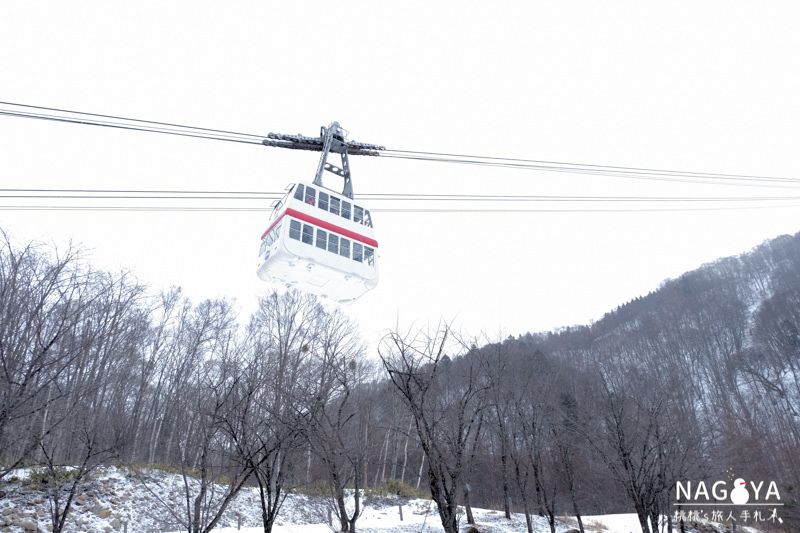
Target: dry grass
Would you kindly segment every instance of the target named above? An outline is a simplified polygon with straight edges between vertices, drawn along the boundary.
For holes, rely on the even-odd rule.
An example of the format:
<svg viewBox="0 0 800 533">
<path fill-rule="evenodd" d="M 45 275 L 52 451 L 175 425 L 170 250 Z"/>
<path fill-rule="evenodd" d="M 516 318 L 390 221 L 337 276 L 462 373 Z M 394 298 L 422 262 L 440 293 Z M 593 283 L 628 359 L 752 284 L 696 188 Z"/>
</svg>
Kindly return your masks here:
<svg viewBox="0 0 800 533">
<path fill-rule="evenodd" d="M 591 520 L 586 524 L 584 524 L 584 527 L 598 531 L 602 531 L 609 530 L 607 526 L 601 522 L 597 520 Z"/>
<path fill-rule="evenodd" d="M 584 529 L 588 531 L 607 531 L 608 527 L 600 521 L 596 520 L 584 520 L 583 523 Z M 578 525 L 577 520 L 573 517 L 569 517 L 565 516 L 560 519 L 561 522 L 577 529 L 578 529 Z"/>
</svg>

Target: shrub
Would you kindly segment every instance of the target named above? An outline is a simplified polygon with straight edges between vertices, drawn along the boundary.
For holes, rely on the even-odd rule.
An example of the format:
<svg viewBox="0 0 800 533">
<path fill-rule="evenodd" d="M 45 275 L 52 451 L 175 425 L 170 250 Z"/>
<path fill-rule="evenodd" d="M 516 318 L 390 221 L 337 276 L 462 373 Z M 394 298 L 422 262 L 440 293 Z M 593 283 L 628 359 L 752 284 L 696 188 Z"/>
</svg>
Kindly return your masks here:
<svg viewBox="0 0 800 533">
<path fill-rule="evenodd" d="M 331 495 L 332 491 L 328 483 L 323 481 L 318 481 L 311 484 L 295 486 L 290 489 L 292 492 L 310 497 L 327 497 Z"/>
<path fill-rule="evenodd" d="M 397 480 L 386 480 L 378 487 L 364 490 L 364 496 L 365 500 L 373 503 L 382 504 L 390 504 L 415 498 L 424 499 L 428 499 L 431 497 L 423 491 L 412 486 L 401 482 Z"/>
<path fill-rule="evenodd" d="M 25 485 L 31 488 L 39 490 L 52 486 L 56 486 L 77 481 L 79 474 L 76 469 L 63 466 L 58 466 L 51 468 L 41 468 L 31 470 L 28 476 L 24 481 Z"/>
</svg>

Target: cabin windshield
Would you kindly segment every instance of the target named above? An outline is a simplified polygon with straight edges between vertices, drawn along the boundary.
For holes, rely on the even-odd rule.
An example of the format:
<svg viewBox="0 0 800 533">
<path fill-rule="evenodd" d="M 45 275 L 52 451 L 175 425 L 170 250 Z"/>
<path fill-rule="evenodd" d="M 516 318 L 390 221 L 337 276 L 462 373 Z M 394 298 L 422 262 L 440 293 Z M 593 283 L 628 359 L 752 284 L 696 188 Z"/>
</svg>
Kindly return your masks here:
<svg viewBox="0 0 800 533">
<path fill-rule="evenodd" d="M 274 220 L 276 218 L 282 207 L 286 205 L 289 198 L 294 189 L 296 192 L 296 187 L 301 187 L 302 189 L 302 184 L 298 184 L 297 186 L 293 185 L 287 187 L 286 193 L 278 200 L 275 201 L 272 205 L 272 211 L 270 216 L 270 220 Z"/>
<path fill-rule="evenodd" d="M 262 239 L 262 244 L 259 253 L 260 256 L 263 256 L 267 249 L 269 247 L 276 241 L 277 241 L 281 234 L 282 222 L 278 222 Z"/>
</svg>

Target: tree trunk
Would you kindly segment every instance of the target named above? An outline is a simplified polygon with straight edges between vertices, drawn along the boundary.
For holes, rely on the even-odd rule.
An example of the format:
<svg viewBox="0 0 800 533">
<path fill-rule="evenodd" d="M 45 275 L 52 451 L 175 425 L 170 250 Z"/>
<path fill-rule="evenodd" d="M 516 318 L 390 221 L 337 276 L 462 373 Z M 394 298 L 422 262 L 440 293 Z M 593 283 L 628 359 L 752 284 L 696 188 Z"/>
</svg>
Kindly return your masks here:
<svg viewBox="0 0 800 533">
<path fill-rule="evenodd" d="M 468 524 L 475 525 L 474 517 L 472 511 L 470 500 L 470 488 L 469 483 L 466 483 L 464 489 L 464 502 L 467 519 Z"/>
<path fill-rule="evenodd" d="M 507 461 L 506 445 L 503 441 L 501 445 L 503 449 L 501 455 L 502 483 L 503 493 L 504 515 L 506 519 L 511 519 L 511 503 L 508 468 Z"/>
<path fill-rule="evenodd" d="M 413 420 L 409 425 L 404 445 L 403 462 L 400 481 L 404 484 L 405 472 L 407 464 L 408 454 L 408 446 L 410 438 L 410 433 L 412 429 Z"/>
<path fill-rule="evenodd" d="M 425 462 L 425 456 L 423 453 L 421 460 L 420 468 L 418 474 L 416 485 L 417 490 L 418 489 L 420 488 L 421 480 L 423 469 Z"/>
</svg>

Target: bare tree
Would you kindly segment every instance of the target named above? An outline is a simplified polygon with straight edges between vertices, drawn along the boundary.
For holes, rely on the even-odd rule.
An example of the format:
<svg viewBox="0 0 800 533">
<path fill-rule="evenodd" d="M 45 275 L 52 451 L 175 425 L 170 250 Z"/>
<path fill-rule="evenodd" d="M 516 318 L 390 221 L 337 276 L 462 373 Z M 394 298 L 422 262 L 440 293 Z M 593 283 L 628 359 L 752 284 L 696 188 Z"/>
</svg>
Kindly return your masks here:
<svg viewBox="0 0 800 533">
<path fill-rule="evenodd" d="M 116 442 L 123 446 L 128 440 L 128 424 L 131 377 L 137 363 L 137 355 L 146 329 L 145 310 L 140 306 L 144 289 L 127 272 L 116 275 L 94 271 L 85 277 L 87 285 L 83 298 L 86 302 L 79 322 L 62 336 L 55 349 L 68 352 L 73 351 L 79 354 L 58 380 L 58 386 L 66 393 L 59 402 L 48 407 L 47 415 L 68 417 L 70 422 L 54 429 L 53 438 L 60 442 L 60 456 L 55 459 L 68 462 L 81 460 L 85 446 L 85 437 L 72 429 L 76 426 L 102 431 L 104 442 Z M 74 422 L 76 418 L 88 416 L 93 420 Z M 123 451 L 115 446 L 115 455 Z M 71 450 L 75 450 L 74 460 Z"/>
<path fill-rule="evenodd" d="M 428 464 L 428 476 L 432 498 L 437 503 L 439 515 L 446 533 L 456 533 L 458 529 L 458 499 L 462 494 L 472 452 L 477 444 L 485 401 L 486 386 L 481 378 L 477 362 L 474 358 L 450 358 L 445 352 L 448 346 L 449 328 L 445 326 L 433 336 L 420 332 L 415 338 L 392 331 L 384 338 L 379 349 L 379 354 L 391 381 L 399 392 L 411 414 Z M 461 342 L 454 346 L 463 347 Z"/>
<path fill-rule="evenodd" d="M 592 447 L 601 457 L 615 479 L 625 491 L 637 514 L 643 533 L 655 532 L 659 529 L 658 516 L 668 513 L 669 492 L 674 488 L 675 482 L 689 474 L 690 461 L 703 454 L 696 437 L 681 431 L 680 411 L 672 409 L 670 385 L 659 386 L 658 376 L 644 375 L 637 369 L 598 365 L 596 373 L 599 384 L 589 418 L 583 420 L 581 426 L 585 436 Z M 692 469 L 692 474 L 697 475 L 697 470 Z"/>
<path fill-rule="evenodd" d="M 223 427 L 223 421 L 233 399 L 239 377 L 235 370 L 238 365 L 239 351 L 236 341 L 237 326 L 231 304 L 225 300 L 209 300 L 202 303 L 187 314 L 181 335 L 185 343 L 181 347 L 188 360 L 174 367 L 173 383 L 169 386 L 177 391 L 169 415 L 172 419 L 170 441 L 175 443 L 183 483 L 180 506 L 172 501 L 162 501 L 165 510 L 190 533 L 206 533 L 216 527 L 231 502 L 244 485 L 251 472 L 250 465 L 241 463 Z M 226 479 L 226 483 L 218 483 L 223 475 Z"/>
<path fill-rule="evenodd" d="M 285 497 L 283 487 L 288 475 L 288 463 L 301 445 L 307 441 L 309 414 L 316 406 L 319 388 L 323 385 L 319 379 L 319 362 L 315 354 L 323 337 L 320 332 L 325 313 L 315 298 L 293 291 L 282 294 L 274 292 L 260 299 L 258 309 L 249 322 L 244 353 L 236 368 L 237 378 L 229 408 L 221 421 L 224 430 L 233 444 L 240 463 L 248 465 L 259 488 L 264 533 L 271 531 Z"/>
<path fill-rule="evenodd" d="M 510 434 L 508 451 L 514 466 L 514 474 L 525 514 L 528 531 L 532 530 L 532 505 L 529 487 L 531 483 L 536 497 L 537 514 L 547 517 L 551 532 L 555 533 L 556 508 L 559 485 L 554 466 L 558 461 L 554 460 L 557 419 L 555 403 L 560 380 L 556 367 L 541 351 L 515 350 L 504 357 L 505 372 L 495 382 L 495 386 L 500 388 Z"/>
<path fill-rule="evenodd" d="M 141 338 L 141 309 L 138 302 L 143 289 L 124 274 L 116 276 L 105 273 L 87 271 L 82 279 L 86 286 L 81 298 L 87 303 L 82 309 L 81 320 L 63 334 L 53 348 L 58 351 L 80 353 L 54 383 L 65 392 L 60 400 L 47 407 L 45 414 L 66 421 L 40 437 L 39 448 L 40 477 L 45 483 L 50 505 L 51 526 L 54 532 L 63 531 L 74 497 L 86 486 L 90 473 L 97 467 L 118 456 L 127 433 L 125 409 L 128 389 L 125 383 L 135 358 L 134 354 Z"/>
<path fill-rule="evenodd" d="M 182 301 L 181 288 L 173 287 L 150 300 L 145 319 L 147 324 L 137 355 L 138 360 L 131 378 L 131 388 L 132 404 L 129 427 L 131 433 L 127 459 L 129 464 L 136 464 L 141 460 L 155 462 L 157 450 L 155 435 L 160 431 L 164 413 L 165 395 L 168 377 L 167 369 L 178 329 L 177 325 L 188 308 Z"/>
<path fill-rule="evenodd" d="M 310 420 L 307 432 L 312 451 L 319 457 L 325 468 L 330 483 L 333 511 L 339 521 L 339 530 L 343 533 L 356 533 L 356 523 L 362 512 L 361 493 L 366 482 L 363 473 L 366 449 L 359 423 L 364 414 L 366 403 L 362 401 L 365 391 L 364 385 L 374 374 L 373 367 L 365 360 L 365 348 L 352 322 L 338 309 L 324 314 L 318 328 L 318 340 L 312 351 L 317 362 L 317 373 L 320 385 L 316 389 L 316 403 L 309 412 Z M 352 511 L 348 510 L 345 487 L 353 486 Z"/>
<path fill-rule="evenodd" d="M 79 493 L 84 492 L 85 487 L 89 482 L 91 472 L 108 460 L 115 457 L 119 444 L 119 434 L 105 431 L 93 414 L 88 412 L 81 412 L 71 419 L 70 429 L 75 435 L 65 446 L 60 439 L 51 434 L 45 437 L 39 444 L 43 461 L 34 476 L 42 485 L 42 489 L 48 499 L 52 532 L 59 533 L 64 530 L 74 500 Z M 69 464 L 64 464 L 57 459 L 58 455 L 75 457 Z"/>
<path fill-rule="evenodd" d="M 61 423 L 69 410 L 62 410 L 57 413 L 48 412 L 48 407 L 63 399 L 68 391 L 56 384 L 80 355 L 83 347 L 77 344 L 68 345 L 64 340 L 81 323 L 88 301 L 87 273 L 81 264 L 79 252 L 72 248 L 51 257 L 42 250 L 41 246 L 33 243 L 17 249 L 3 232 L 0 247 L 0 459 L 0 479 L 17 466 L 39 446 L 41 439 Z"/>
</svg>

